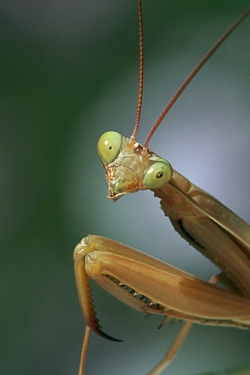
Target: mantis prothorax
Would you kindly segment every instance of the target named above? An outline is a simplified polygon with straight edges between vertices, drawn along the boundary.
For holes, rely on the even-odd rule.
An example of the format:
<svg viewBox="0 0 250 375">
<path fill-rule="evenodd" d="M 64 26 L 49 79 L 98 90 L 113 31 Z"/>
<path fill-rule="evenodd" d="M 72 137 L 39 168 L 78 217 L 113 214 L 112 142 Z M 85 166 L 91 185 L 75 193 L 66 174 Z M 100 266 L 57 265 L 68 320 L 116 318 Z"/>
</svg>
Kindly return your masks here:
<svg viewBox="0 0 250 375">
<path fill-rule="evenodd" d="M 127 138 L 114 131 L 105 133 L 99 138 L 97 150 L 105 170 L 109 187 L 108 196 L 111 200 L 115 201 L 124 195 L 142 190 L 151 189 L 159 199 L 165 215 L 169 217 L 175 229 L 192 245 L 220 268 L 223 271 L 208 283 L 145 254 L 104 237 L 91 235 L 84 238 L 76 247 L 74 253 L 76 283 L 81 307 L 87 326 L 79 372 L 79 375 L 83 375 L 88 338 L 90 329 L 108 339 L 115 340 L 101 330 L 94 310 L 89 283 L 89 277 L 115 297 L 136 310 L 149 314 L 158 314 L 165 317 L 164 322 L 170 318 L 179 319 L 187 321 L 166 357 L 148 374 L 159 375 L 174 357 L 193 323 L 230 326 L 246 329 L 250 329 L 250 226 L 214 198 L 191 183 L 171 167 L 170 163 L 147 148 L 149 141 L 163 119 L 178 97 L 201 67 L 224 40 L 250 11 L 250 7 L 237 19 L 209 51 L 188 77 L 159 117 L 143 145 L 135 141 L 139 125 L 142 96 L 143 54 L 141 2 L 138 0 L 140 35 L 140 73 L 138 103 L 135 129 L 131 137 Z M 221 281 L 229 290 L 213 285 Z"/>
</svg>

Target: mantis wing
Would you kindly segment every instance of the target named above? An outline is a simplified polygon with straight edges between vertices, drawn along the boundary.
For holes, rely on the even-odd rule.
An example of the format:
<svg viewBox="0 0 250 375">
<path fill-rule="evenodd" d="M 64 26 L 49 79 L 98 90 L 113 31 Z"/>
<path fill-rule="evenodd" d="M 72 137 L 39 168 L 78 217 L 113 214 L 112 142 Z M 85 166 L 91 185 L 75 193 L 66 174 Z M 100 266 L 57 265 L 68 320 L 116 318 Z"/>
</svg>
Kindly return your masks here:
<svg viewBox="0 0 250 375">
<path fill-rule="evenodd" d="M 152 189 L 157 197 L 161 198 L 161 206 L 164 212 L 170 219 L 175 228 L 187 241 L 219 267 L 243 295 L 250 296 L 250 226 L 231 211 L 210 195 L 189 182 L 185 177 L 174 171 L 172 178 L 169 183 L 158 189 Z"/>
</svg>

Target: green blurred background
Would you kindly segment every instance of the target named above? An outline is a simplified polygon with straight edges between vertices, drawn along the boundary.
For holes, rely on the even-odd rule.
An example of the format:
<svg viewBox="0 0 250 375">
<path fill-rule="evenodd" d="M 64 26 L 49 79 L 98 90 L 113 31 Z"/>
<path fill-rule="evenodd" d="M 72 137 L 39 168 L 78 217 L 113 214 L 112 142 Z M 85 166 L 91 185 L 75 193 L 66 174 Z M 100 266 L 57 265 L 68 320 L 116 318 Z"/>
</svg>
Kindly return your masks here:
<svg viewBox="0 0 250 375">
<path fill-rule="evenodd" d="M 150 192 L 127 196 L 115 204 L 105 199 L 107 188 L 102 168 L 96 154 L 96 141 L 105 130 L 116 130 L 129 137 L 134 125 L 137 95 L 138 59 L 137 1 L 102 1 L 80 0 L 21 2 L 3 0 L 0 5 L 0 44 L 1 203 L 1 304 L 0 373 L 7 375 L 77 374 L 84 327 L 75 288 L 72 254 L 75 245 L 88 233 L 104 235 L 144 251 L 207 280 L 218 270 L 178 237 L 159 208 L 159 203 Z M 151 142 L 151 148 L 171 162 L 173 167 L 222 201 L 250 223 L 249 184 L 250 107 L 249 103 L 250 81 L 249 67 L 250 55 L 249 41 L 250 23 L 249 17 L 223 45 L 182 96 Z M 145 52 L 145 90 L 142 119 L 138 140 L 142 142 L 160 112 L 188 73 L 225 29 L 246 7 L 248 0 L 236 1 L 148 1 L 143 2 Z M 165 326 L 156 334 L 155 329 L 161 320 L 157 317 L 144 318 L 142 314 L 132 311 L 93 285 L 93 293 L 97 312 L 104 330 L 111 336 L 123 339 L 124 343 L 113 343 L 92 335 L 88 355 L 86 374 L 145 374 L 163 355 L 180 328 L 180 323 Z M 180 354 L 167 373 L 171 375 L 191 374 L 249 363 L 250 336 L 248 332 L 234 329 L 195 326 L 190 334 Z"/>
</svg>

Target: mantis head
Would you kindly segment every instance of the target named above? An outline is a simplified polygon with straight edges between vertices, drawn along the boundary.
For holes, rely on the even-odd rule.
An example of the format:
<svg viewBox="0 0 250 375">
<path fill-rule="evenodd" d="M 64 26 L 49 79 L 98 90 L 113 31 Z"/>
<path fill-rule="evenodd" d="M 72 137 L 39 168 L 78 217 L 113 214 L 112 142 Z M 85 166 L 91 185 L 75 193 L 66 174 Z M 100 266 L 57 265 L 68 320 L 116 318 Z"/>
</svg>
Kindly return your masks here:
<svg viewBox="0 0 250 375">
<path fill-rule="evenodd" d="M 114 131 L 110 131 L 105 133 L 99 138 L 97 146 L 97 152 L 105 170 L 107 182 L 108 182 L 108 198 L 114 201 L 118 200 L 121 196 L 141 190 L 159 188 L 166 184 L 171 179 L 173 171 L 171 165 L 167 160 L 163 159 L 149 149 L 136 142 L 134 136 L 127 138 Z"/>
</svg>

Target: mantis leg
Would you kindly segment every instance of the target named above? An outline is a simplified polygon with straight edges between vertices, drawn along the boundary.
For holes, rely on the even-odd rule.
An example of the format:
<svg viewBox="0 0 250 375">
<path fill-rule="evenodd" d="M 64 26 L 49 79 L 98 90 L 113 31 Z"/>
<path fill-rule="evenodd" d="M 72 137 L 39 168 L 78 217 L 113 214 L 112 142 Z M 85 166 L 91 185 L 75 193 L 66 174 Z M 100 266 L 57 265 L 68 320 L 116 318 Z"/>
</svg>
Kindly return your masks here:
<svg viewBox="0 0 250 375">
<path fill-rule="evenodd" d="M 80 303 L 87 326 L 82 352 L 79 375 L 83 375 L 89 333 L 90 329 L 101 336 L 108 339 L 118 341 L 102 331 L 95 313 L 93 301 L 89 283 L 90 278 L 102 288 L 122 302 L 138 311 L 148 314 L 154 314 L 189 321 L 183 327 L 164 358 L 148 375 L 158 375 L 173 360 L 193 323 L 232 326 L 249 329 L 250 325 L 250 301 L 236 293 L 218 287 L 213 284 L 224 280 L 228 282 L 227 275 L 223 274 L 213 278 L 209 283 L 136 250 L 112 240 L 100 236 L 88 235 L 74 249 L 75 276 Z"/>
<path fill-rule="evenodd" d="M 82 346 L 81 357 L 80 362 L 78 375 L 83 375 L 85 374 L 84 367 L 85 369 L 85 364 L 87 351 L 89 339 L 90 333 L 90 329 L 88 325 L 86 325 L 85 333 L 84 338 L 83 344 Z"/>
<path fill-rule="evenodd" d="M 172 361 L 177 354 L 181 346 L 185 339 L 193 324 L 192 322 L 188 321 L 189 322 L 185 322 L 184 326 L 183 326 L 178 335 L 167 352 L 164 358 L 155 366 L 153 370 L 152 370 L 146 375 L 159 375 Z"/>
<path fill-rule="evenodd" d="M 160 375 L 162 372 L 174 359 L 181 347 L 193 324 L 192 322 L 188 321 L 186 321 L 176 338 L 168 350 L 165 356 L 147 375 Z M 214 285 L 221 281 L 225 283 L 230 282 L 222 272 L 211 277 L 210 281 L 209 282 Z"/>
</svg>

